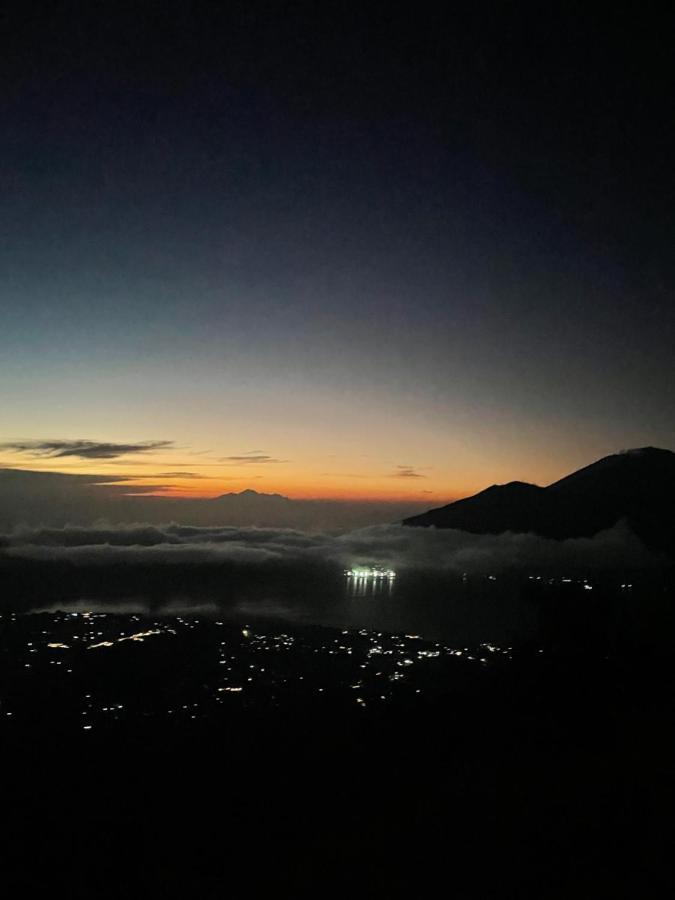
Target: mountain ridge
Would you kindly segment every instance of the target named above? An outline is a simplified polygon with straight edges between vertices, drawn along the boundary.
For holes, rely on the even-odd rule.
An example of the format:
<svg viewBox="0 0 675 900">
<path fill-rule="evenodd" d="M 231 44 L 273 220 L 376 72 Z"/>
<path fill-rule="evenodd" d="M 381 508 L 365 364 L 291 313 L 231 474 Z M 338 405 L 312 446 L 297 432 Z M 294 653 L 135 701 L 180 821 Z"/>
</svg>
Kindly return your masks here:
<svg viewBox="0 0 675 900">
<path fill-rule="evenodd" d="M 530 533 L 560 540 L 568 538 L 589 537 L 624 520 L 648 547 L 675 557 L 675 528 L 673 513 L 675 506 L 675 452 L 660 448 L 642 447 L 604 457 L 567 475 L 546 487 L 518 481 L 491 486 L 472 496 L 403 520 L 405 526 L 451 528 L 479 534 L 496 534 L 505 532 Z"/>
</svg>

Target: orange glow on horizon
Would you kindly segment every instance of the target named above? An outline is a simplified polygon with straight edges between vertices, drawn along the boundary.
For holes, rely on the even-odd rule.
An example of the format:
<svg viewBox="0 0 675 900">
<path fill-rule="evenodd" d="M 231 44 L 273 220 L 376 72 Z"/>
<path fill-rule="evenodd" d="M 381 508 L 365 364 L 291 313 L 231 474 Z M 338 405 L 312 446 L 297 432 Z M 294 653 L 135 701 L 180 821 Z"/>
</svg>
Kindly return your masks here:
<svg viewBox="0 0 675 900">
<path fill-rule="evenodd" d="M 100 486 L 111 485 L 111 495 L 130 495 L 189 500 L 212 499 L 224 494 L 253 490 L 262 494 L 277 494 L 296 500 L 320 500 L 345 502 L 414 503 L 432 508 L 475 494 L 493 484 L 517 479 L 545 485 L 566 473 L 567 467 L 560 463 L 556 472 L 553 460 L 535 455 L 525 462 L 514 461 L 503 453 L 496 462 L 479 448 L 453 449 L 442 444 L 423 453 L 414 445 L 393 456 L 386 446 L 377 452 L 361 453 L 361 445 L 352 441 L 338 454 L 308 441 L 306 453 L 294 452 L 295 447 L 290 442 L 268 454 L 261 451 L 234 452 L 238 449 L 214 442 L 209 450 L 191 449 L 192 445 L 177 446 L 144 453 L 121 453 L 114 457 L 89 458 L 43 455 L 7 450 L 0 460 L 0 467 L 87 477 Z M 238 442 L 240 447 L 264 445 L 253 440 Z"/>
<path fill-rule="evenodd" d="M 225 494 L 253 490 L 262 494 L 280 494 L 290 499 L 305 500 L 328 500 L 348 502 L 417 502 L 435 504 L 439 502 L 445 503 L 474 492 L 471 488 L 465 491 L 450 489 L 446 491 L 423 488 L 405 491 L 394 485 L 381 482 L 385 479 L 368 481 L 357 490 L 354 483 L 329 483 L 327 478 L 317 482 L 305 481 L 288 481 L 246 478 L 222 481 L 216 478 L 200 480 L 198 484 L 191 480 L 174 480 L 158 489 L 156 480 L 151 477 L 142 479 L 116 482 L 116 486 L 128 488 L 128 494 L 162 497 L 177 499 L 212 499 Z M 143 490 L 146 485 L 150 490 Z"/>
<path fill-rule="evenodd" d="M 270 472 L 271 466 L 246 466 L 231 475 L 223 476 L 222 467 L 213 467 L 209 464 L 191 463 L 196 472 L 185 478 L 167 459 L 150 466 L 144 460 L 139 463 L 101 460 L 28 460 L 16 459 L 0 460 L 0 466 L 20 470 L 96 478 L 92 483 L 104 488 L 109 485 L 117 496 L 144 496 L 187 500 L 212 499 L 224 494 L 253 490 L 262 494 L 279 494 L 290 499 L 338 501 L 344 502 L 417 503 L 438 506 L 480 490 L 484 485 L 479 482 L 460 486 L 444 484 L 440 478 L 429 475 L 409 476 L 357 473 L 352 476 L 325 472 L 292 472 L 285 465 L 284 472 Z"/>
</svg>

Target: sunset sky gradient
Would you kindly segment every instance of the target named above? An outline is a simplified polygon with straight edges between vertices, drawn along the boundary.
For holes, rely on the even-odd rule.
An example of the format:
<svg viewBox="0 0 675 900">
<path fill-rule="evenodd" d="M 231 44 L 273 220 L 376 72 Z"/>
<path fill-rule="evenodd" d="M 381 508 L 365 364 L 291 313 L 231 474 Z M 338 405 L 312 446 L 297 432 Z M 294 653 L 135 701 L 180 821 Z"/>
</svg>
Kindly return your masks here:
<svg viewBox="0 0 675 900">
<path fill-rule="evenodd" d="M 129 488 L 203 497 L 249 488 L 293 497 L 427 499 L 432 506 L 514 478 L 546 484 L 589 461 L 631 446 L 675 446 L 673 379 L 674 308 L 672 131 L 665 120 L 668 88 L 659 75 L 671 48 L 656 33 L 649 71 L 626 70 L 627 51 L 604 16 L 587 34 L 586 65 L 570 73 L 565 43 L 578 40 L 572 23 L 542 20 L 527 33 L 508 28 L 508 15 L 427 18 L 412 28 L 379 9 L 344 18 L 255 17 L 244 7 L 187 19 L 187 4 L 168 4 L 160 17 L 136 11 L 66 27 L 56 8 L 27 26 L 9 16 L 12 49 L 3 58 L 3 119 L 0 371 L 0 467 L 134 476 Z M 173 442 L 165 448 L 104 459 L 49 455 L 15 447 L 24 441 Z"/>
</svg>

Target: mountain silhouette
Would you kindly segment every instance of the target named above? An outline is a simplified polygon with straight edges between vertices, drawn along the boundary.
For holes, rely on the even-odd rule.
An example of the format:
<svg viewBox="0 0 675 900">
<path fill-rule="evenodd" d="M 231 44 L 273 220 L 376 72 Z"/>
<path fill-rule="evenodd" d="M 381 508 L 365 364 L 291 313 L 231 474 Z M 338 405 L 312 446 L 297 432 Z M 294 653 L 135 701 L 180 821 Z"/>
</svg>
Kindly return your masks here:
<svg viewBox="0 0 675 900">
<path fill-rule="evenodd" d="M 136 488 L 103 474 L 79 475 L 4 468 L 0 466 L 0 535 L 22 525 L 62 527 L 68 524 L 90 524 L 99 520 L 117 523 L 158 523 L 177 522 L 184 525 L 211 527 L 217 526 L 270 527 L 306 529 L 312 531 L 345 531 L 380 524 L 385 525 L 422 511 L 426 506 L 420 501 L 389 501 L 292 498 L 276 493 L 266 493 L 250 488 L 213 497 L 166 496 L 145 494 L 143 486 Z"/>
<path fill-rule="evenodd" d="M 238 492 L 231 492 L 223 494 L 211 499 L 211 502 L 232 501 L 238 499 L 256 502 L 277 501 L 290 502 L 289 498 L 283 495 L 277 493 L 271 494 L 259 492 L 253 489 L 248 488 Z"/>
<path fill-rule="evenodd" d="M 556 539 L 591 536 L 623 520 L 651 548 L 675 556 L 675 453 L 668 450 L 648 447 L 623 452 L 603 458 L 545 487 L 516 481 L 503 485 L 494 485 L 473 496 L 404 520 L 405 526 L 452 528 L 473 533 L 529 532 Z"/>
</svg>

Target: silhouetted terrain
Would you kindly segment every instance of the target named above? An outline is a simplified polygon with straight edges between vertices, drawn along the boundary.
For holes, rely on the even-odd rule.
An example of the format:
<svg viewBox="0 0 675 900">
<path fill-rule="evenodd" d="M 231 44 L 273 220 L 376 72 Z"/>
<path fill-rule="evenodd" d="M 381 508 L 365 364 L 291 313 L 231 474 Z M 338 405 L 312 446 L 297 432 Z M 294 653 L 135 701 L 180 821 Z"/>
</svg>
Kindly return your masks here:
<svg viewBox="0 0 675 900">
<path fill-rule="evenodd" d="M 4 613 L 0 621 L 0 737 L 3 749 L 3 811 L 8 833 L 2 844 L 3 881 L 11 897 L 47 884 L 57 896 L 136 897 L 192 896 L 197 886 L 199 898 L 277 896 L 288 890 L 320 896 L 428 896 L 438 889 L 457 898 L 546 898 L 650 896 L 657 878 L 670 878 L 673 728 L 673 673 L 669 654 L 610 655 L 590 642 L 584 652 L 540 648 L 457 647 L 403 635 L 301 627 L 270 621 L 239 625 L 192 615 L 161 617 L 59 613 L 23 616 Z"/>
<path fill-rule="evenodd" d="M 498 534 L 504 532 L 526 532 L 557 539 L 589 537 L 613 526 L 620 520 L 626 520 L 630 528 L 652 549 L 675 556 L 675 452 L 649 447 L 609 456 L 573 473 L 545 488 L 521 482 L 493 486 L 473 496 L 404 520 L 406 525 L 457 529 L 480 534 Z"/>
<path fill-rule="evenodd" d="M 144 522 L 156 523 L 179 522 L 185 525 L 205 526 L 218 525 L 301 528 L 316 530 L 344 530 L 395 521 L 424 509 L 424 504 L 418 501 L 299 499 L 247 489 L 210 498 L 177 497 L 147 494 L 148 487 L 135 486 L 119 476 L 102 475 L 80 475 L 0 467 L 0 531 L 28 525 L 46 525 L 61 527 L 67 524 L 90 524 L 98 520 L 133 523 Z"/>
<path fill-rule="evenodd" d="M 0 536 L 0 732 L 3 772 L 3 810 L 9 834 L 0 853 L 7 896 L 22 896 L 34 889 L 72 897 L 226 897 L 430 895 L 507 900 L 652 896 L 658 879 L 675 886 L 670 858 L 674 785 L 675 724 L 672 649 L 675 638 L 672 565 L 661 565 L 622 527 L 591 540 L 561 543 L 550 538 L 592 535 L 622 519 L 652 548 L 670 550 L 674 453 L 647 448 L 606 458 L 546 488 L 514 482 L 408 521 L 464 530 L 439 532 L 388 526 L 332 537 L 282 529 L 136 525 L 17 529 Z M 400 568 L 393 583 L 353 584 L 343 566 L 370 559 Z M 544 537 L 515 536 L 487 537 L 503 530 L 536 532 Z M 267 497 L 245 495 L 244 502 L 267 504 Z"/>
</svg>

